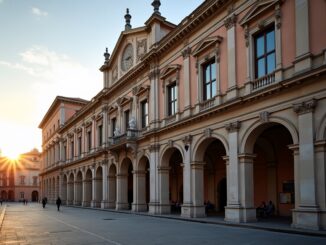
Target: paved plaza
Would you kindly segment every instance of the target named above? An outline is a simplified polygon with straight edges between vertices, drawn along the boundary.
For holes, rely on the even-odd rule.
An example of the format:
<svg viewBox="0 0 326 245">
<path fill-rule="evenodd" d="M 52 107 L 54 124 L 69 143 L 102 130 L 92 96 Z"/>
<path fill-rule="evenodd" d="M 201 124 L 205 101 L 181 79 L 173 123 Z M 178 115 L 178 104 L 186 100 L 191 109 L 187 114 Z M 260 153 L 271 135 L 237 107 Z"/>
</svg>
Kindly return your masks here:
<svg viewBox="0 0 326 245">
<path fill-rule="evenodd" d="M 160 218 L 141 215 L 112 212 L 101 210 L 63 207 L 59 213 L 54 205 L 47 205 L 44 210 L 40 204 L 29 204 L 25 206 L 19 203 L 8 203 L 6 207 L 5 213 L 0 233 L 0 244 L 31 244 L 35 245 L 40 244 L 79 244 L 125 244 L 199 244 L 292 244 L 326 244 L 326 237 L 283 233 L 255 229 L 243 227 L 238 227 L 185 221 L 174 219 Z"/>
</svg>

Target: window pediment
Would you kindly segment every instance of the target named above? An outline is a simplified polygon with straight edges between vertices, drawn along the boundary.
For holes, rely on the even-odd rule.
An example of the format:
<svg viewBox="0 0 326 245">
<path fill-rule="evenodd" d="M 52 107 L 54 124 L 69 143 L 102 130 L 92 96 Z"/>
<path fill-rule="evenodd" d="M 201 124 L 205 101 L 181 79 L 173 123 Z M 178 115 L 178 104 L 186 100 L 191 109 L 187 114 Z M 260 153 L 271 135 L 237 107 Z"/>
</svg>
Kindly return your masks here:
<svg viewBox="0 0 326 245">
<path fill-rule="evenodd" d="M 199 43 L 197 47 L 193 52 L 193 56 L 197 56 L 201 53 L 205 51 L 206 49 L 214 46 L 215 45 L 219 45 L 223 39 L 221 36 L 212 36 L 214 37 L 209 37 L 203 40 Z"/>
<path fill-rule="evenodd" d="M 160 77 L 163 80 L 172 74 L 178 74 L 179 71 L 181 67 L 180 65 L 171 65 L 167 67 L 162 73 Z"/>
<path fill-rule="evenodd" d="M 121 97 L 117 99 L 117 104 L 121 107 L 122 107 L 127 104 L 131 102 L 132 102 L 132 98 L 131 97 L 123 96 L 125 97 Z"/>
<path fill-rule="evenodd" d="M 148 93 L 148 92 L 150 88 L 150 86 L 146 85 L 148 86 L 141 86 L 143 85 L 135 87 L 133 91 L 134 95 L 138 96 L 138 97 L 144 93 Z"/>
<path fill-rule="evenodd" d="M 254 5 L 248 12 L 240 21 L 239 24 L 243 26 L 248 23 L 252 20 L 254 19 L 260 14 L 264 12 L 277 4 L 281 3 L 283 1 L 281 0 L 265 0 L 261 1 L 257 1 Z"/>
</svg>

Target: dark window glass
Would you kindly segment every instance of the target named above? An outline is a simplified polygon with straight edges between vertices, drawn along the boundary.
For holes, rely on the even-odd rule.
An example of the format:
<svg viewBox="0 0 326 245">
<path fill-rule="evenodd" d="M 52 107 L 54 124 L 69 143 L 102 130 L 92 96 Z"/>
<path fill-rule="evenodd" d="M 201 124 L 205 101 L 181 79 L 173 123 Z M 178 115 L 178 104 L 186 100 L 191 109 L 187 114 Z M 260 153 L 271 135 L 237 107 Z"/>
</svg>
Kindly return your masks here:
<svg viewBox="0 0 326 245">
<path fill-rule="evenodd" d="M 71 141 L 71 149 L 70 150 L 71 154 L 70 155 L 72 160 L 74 157 L 74 141 Z"/>
<path fill-rule="evenodd" d="M 177 110 L 177 93 L 176 88 L 177 90 L 176 83 L 172 83 L 174 84 L 168 86 L 168 115 L 170 116 L 175 114 Z"/>
<path fill-rule="evenodd" d="M 78 155 L 80 156 L 82 152 L 82 138 L 80 137 L 78 137 Z"/>
<path fill-rule="evenodd" d="M 87 133 L 88 147 L 88 151 L 90 151 L 92 147 L 92 136 L 91 131 L 88 131 Z"/>
<path fill-rule="evenodd" d="M 272 27 L 267 29 L 263 32 L 259 34 L 255 37 L 255 78 L 259 78 L 273 72 L 274 71 L 276 67 L 275 54 L 275 33 L 274 26 Z"/>
<path fill-rule="evenodd" d="M 216 96 L 216 66 L 215 59 L 213 59 L 207 63 L 203 65 L 203 75 L 204 73 L 203 82 L 203 100 L 208 100 Z"/>
<path fill-rule="evenodd" d="M 102 146 L 103 142 L 103 129 L 102 125 L 99 125 L 98 128 L 98 146 Z"/>
<path fill-rule="evenodd" d="M 128 110 L 124 112 L 125 124 L 125 128 L 126 132 L 129 127 L 129 113 L 130 115 L 129 110 Z"/>
<path fill-rule="evenodd" d="M 113 133 L 110 135 L 114 136 L 114 132 L 116 127 L 116 118 L 113 118 L 111 121 L 111 131 L 112 129 L 111 133 Z"/>
<path fill-rule="evenodd" d="M 147 100 L 143 101 L 141 103 L 141 108 L 142 128 L 144 128 L 148 126 L 148 104 Z"/>
</svg>

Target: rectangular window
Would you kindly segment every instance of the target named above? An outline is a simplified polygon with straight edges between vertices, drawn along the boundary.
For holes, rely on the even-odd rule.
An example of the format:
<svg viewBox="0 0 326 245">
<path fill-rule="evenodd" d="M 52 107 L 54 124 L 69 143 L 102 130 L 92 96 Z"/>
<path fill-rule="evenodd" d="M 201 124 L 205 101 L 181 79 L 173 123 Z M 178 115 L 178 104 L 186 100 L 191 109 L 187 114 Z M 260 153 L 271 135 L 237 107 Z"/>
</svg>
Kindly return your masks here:
<svg viewBox="0 0 326 245">
<path fill-rule="evenodd" d="M 68 146 L 64 145 L 63 156 L 63 161 L 66 161 L 67 153 L 67 147 Z"/>
<path fill-rule="evenodd" d="M 21 185 L 25 185 L 25 176 L 20 176 L 20 183 Z"/>
<path fill-rule="evenodd" d="M 142 128 L 144 128 L 148 126 L 148 104 L 147 100 L 145 100 L 141 102 L 141 120 Z"/>
<path fill-rule="evenodd" d="M 82 138 L 80 135 L 78 138 L 78 156 L 81 156 L 82 150 Z"/>
<path fill-rule="evenodd" d="M 255 49 L 255 78 L 259 78 L 264 76 L 274 71 L 276 67 L 275 48 L 275 31 L 274 26 L 272 27 L 267 29 L 263 32 L 254 37 Z"/>
<path fill-rule="evenodd" d="M 177 111 L 177 89 L 175 81 L 174 83 L 170 85 L 167 87 L 168 93 L 168 116 L 174 115 Z"/>
<path fill-rule="evenodd" d="M 71 143 L 70 154 L 71 159 L 75 158 L 74 157 L 74 142 L 72 139 Z"/>
<path fill-rule="evenodd" d="M 129 110 L 128 110 L 124 112 L 125 126 L 125 128 L 126 132 L 129 127 L 129 113 L 130 115 Z"/>
<path fill-rule="evenodd" d="M 98 127 L 98 146 L 102 146 L 103 142 L 103 127 L 104 126 L 100 125 Z"/>
<path fill-rule="evenodd" d="M 24 192 L 20 192 L 20 198 L 23 199 L 24 199 Z"/>
<path fill-rule="evenodd" d="M 91 131 L 88 131 L 87 134 L 88 152 L 90 152 L 92 147 L 92 136 Z"/>
<path fill-rule="evenodd" d="M 37 176 L 34 176 L 33 179 L 33 184 L 34 186 L 37 185 Z"/>
<path fill-rule="evenodd" d="M 111 130 L 111 135 L 114 136 L 114 134 L 116 127 L 116 118 L 113 118 L 111 121 L 111 128 L 112 132 Z"/>
<path fill-rule="evenodd" d="M 213 59 L 203 65 L 203 100 L 207 100 L 211 99 L 216 96 L 216 66 L 215 59 Z"/>
</svg>

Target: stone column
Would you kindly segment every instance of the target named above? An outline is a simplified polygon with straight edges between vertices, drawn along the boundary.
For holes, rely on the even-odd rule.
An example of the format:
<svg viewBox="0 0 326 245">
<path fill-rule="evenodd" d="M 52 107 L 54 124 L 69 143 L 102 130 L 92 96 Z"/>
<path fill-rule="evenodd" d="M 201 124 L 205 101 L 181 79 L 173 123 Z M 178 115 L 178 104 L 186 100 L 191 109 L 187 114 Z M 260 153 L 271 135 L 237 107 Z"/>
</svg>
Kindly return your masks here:
<svg viewBox="0 0 326 245">
<path fill-rule="evenodd" d="M 240 127 L 240 124 L 237 120 L 236 122 L 230 123 L 225 126 L 228 132 L 229 150 L 229 154 L 227 166 L 227 205 L 225 208 L 225 221 L 240 222 L 242 221 L 241 213 L 240 196 L 240 177 L 239 179 L 240 172 L 239 168 L 238 147 L 238 131 Z M 226 158 L 223 159 L 227 160 Z"/>
<path fill-rule="evenodd" d="M 103 143 L 102 141 L 102 146 L 105 147 L 108 145 L 108 107 L 107 105 L 102 108 L 103 118 L 102 133 L 102 137 Z"/>
<path fill-rule="evenodd" d="M 101 207 L 102 209 L 107 208 L 108 208 L 108 165 L 107 161 L 104 160 L 104 163 L 102 165 L 102 196 Z"/>
<path fill-rule="evenodd" d="M 123 174 L 119 173 L 121 174 L 117 174 L 117 197 L 116 206 L 116 210 L 124 210 L 128 209 L 128 187 L 128 176 L 127 174 Z"/>
<path fill-rule="evenodd" d="M 250 154 L 242 154 L 240 155 L 239 156 L 239 181 L 240 193 L 241 215 L 241 222 L 245 222 L 256 221 L 256 210 L 254 206 L 254 187 L 253 180 L 254 182 L 253 165 L 253 159 L 257 156 Z"/>
<path fill-rule="evenodd" d="M 298 115 L 299 144 L 299 159 L 297 176 L 295 176 L 295 181 L 299 182 L 300 199 L 296 198 L 296 200 L 299 204 L 298 208 L 293 211 L 293 219 L 294 221 L 293 226 L 298 228 L 315 229 L 320 229 L 320 211 L 317 199 L 317 189 L 316 166 L 314 147 L 314 110 L 317 104 L 316 100 L 312 99 L 311 100 L 300 103 L 294 105 L 294 110 Z"/>
<path fill-rule="evenodd" d="M 142 212 L 147 211 L 146 196 L 146 171 L 139 170 L 135 170 L 134 172 L 133 170 L 134 189 L 134 201 L 132 205 L 132 210 L 138 212 Z"/>
<path fill-rule="evenodd" d="M 159 195 L 159 204 L 158 213 L 161 214 L 168 214 L 171 212 L 171 208 L 169 200 L 169 167 L 165 167 L 161 166 L 162 167 L 158 167 L 158 176 L 159 186 L 160 188 L 158 193 Z"/>
<path fill-rule="evenodd" d="M 183 65 L 184 75 L 183 79 L 184 85 L 184 113 L 184 117 L 190 116 L 191 110 L 190 112 L 191 106 L 191 97 L 190 84 L 191 80 L 190 65 L 190 59 L 191 49 L 189 46 L 182 51 L 183 59 Z"/>
<path fill-rule="evenodd" d="M 79 205 L 78 198 L 78 188 L 77 175 L 75 170 L 74 172 L 74 188 L 73 186 L 74 190 L 74 197 L 73 204 L 75 205 Z"/>
<path fill-rule="evenodd" d="M 233 99 L 237 97 L 238 95 L 237 87 L 236 74 L 237 76 L 236 69 L 236 29 L 235 31 L 236 26 L 236 22 L 237 18 L 235 14 L 231 14 L 225 21 L 225 26 L 227 29 L 227 40 L 228 70 L 228 82 L 227 99 Z"/>
<path fill-rule="evenodd" d="M 192 181 L 192 194 L 193 208 L 192 217 L 197 218 L 201 217 L 205 217 L 204 195 L 204 163 L 202 162 L 193 162 L 191 163 Z"/>
<path fill-rule="evenodd" d="M 84 168 L 82 175 L 83 173 L 82 188 L 82 206 L 84 207 L 88 207 L 89 205 L 90 204 L 86 201 L 87 199 L 86 200 L 87 194 L 88 196 L 86 185 L 87 187 L 86 173 Z"/>
<path fill-rule="evenodd" d="M 309 39 L 310 37 L 309 32 L 309 0 L 295 0 L 295 22 L 296 44 L 296 56 L 294 64 L 295 64 L 294 68 L 295 72 L 302 72 L 311 68 L 312 64 L 310 49 L 310 44 Z"/>
<path fill-rule="evenodd" d="M 108 182 L 109 187 L 108 198 L 108 208 L 115 208 L 116 204 L 116 196 L 117 190 L 116 179 L 116 175 L 109 175 L 108 178 L 109 179 Z"/>
<path fill-rule="evenodd" d="M 153 65 L 150 72 L 149 77 L 151 85 L 150 88 L 150 98 L 148 102 L 149 110 L 149 123 L 151 128 L 157 128 L 159 125 L 159 106 L 158 102 L 159 94 L 159 68 L 157 65 Z"/>
<path fill-rule="evenodd" d="M 150 185 L 150 198 L 149 209 L 149 213 L 155 214 L 156 213 L 160 213 L 159 208 L 160 203 L 159 192 L 160 192 L 159 187 L 158 167 L 159 163 L 159 151 L 160 145 L 158 144 L 152 144 L 149 149 L 150 151 L 150 157 L 149 161 L 150 165 L 150 174 L 149 172 L 150 178 Z"/>
<path fill-rule="evenodd" d="M 97 202 L 96 201 L 96 179 L 95 166 L 92 166 L 92 170 L 91 168 L 92 174 L 92 194 L 91 207 L 94 207 L 92 208 L 96 207 Z"/>
</svg>

